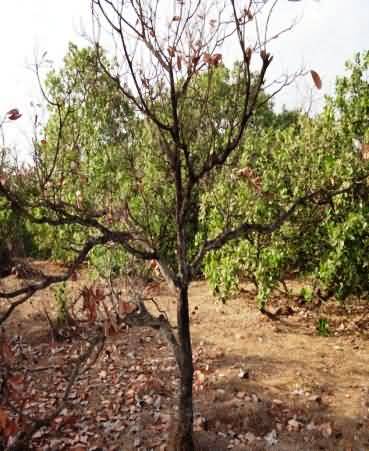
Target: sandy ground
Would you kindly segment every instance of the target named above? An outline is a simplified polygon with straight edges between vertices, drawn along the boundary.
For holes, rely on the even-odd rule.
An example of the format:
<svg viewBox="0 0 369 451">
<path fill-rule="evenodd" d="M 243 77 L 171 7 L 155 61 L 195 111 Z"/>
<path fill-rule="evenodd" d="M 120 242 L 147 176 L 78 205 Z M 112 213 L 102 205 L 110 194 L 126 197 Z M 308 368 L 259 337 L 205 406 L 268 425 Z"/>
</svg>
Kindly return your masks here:
<svg viewBox="0 0 369 451">
<path fill-rule="evenodd" d="M 251 288 L 246 286 L 242 294 L 225 305 L 215 302 L 205 282 L 195 282 L 190 291 L 195 373 L 194 389 L 196 442 L 199 450 L 253 450 L 310 451 L 325 450 L 360 451 L 369 450 L 369 332 L 368 301 L 352 300 L 344 307 L 332 301 L 322 305 L 298 305 L 296 299 L 278 295 L 268 308 L 281 313 L 273 320 L 259 312 Z M 165 342 L 155 330 L 131 328 L 109 338 L 96 363 L 76 381 L 65 407 L 50 427 L 41 429 L 34 437 L 32 445 L 35 450 L 164 450 L 175 403 L 177 380 L 174 360 Z M 28 394 L 23 409 L 28 415 L 44 416 L 56 405 L 65 388 L 71 358 L 76 358 L 83 349 L 83 332 L 78 339 L 72 329 L 65 332 L 67 338 L 59 343 L 52 340 L 45 310 L 53 315 L 55 298 L 52 290 L 47 290 L 19 309 L 6 324 L 5 333 L 11 350 L 15 375 L 24 372 L 23 390 Z M 173 298 L 163 286 L 155 299 L 171 318 L 175 317 L 175 303 Z M 319 318 L 326 318 L 329 326 L 329 336 L 318 336 L 316 328 Z M 70 297 L 75 296 L 86 282 L 83 278 L 69 287 Z M 5 401 L 0 399 L 0 413 L 6 411 Z M 11 284 L 21 283 L 12 276 Z M 292 289 L 300 285 L 296 282 L 291 282 Z"/>
</svg>

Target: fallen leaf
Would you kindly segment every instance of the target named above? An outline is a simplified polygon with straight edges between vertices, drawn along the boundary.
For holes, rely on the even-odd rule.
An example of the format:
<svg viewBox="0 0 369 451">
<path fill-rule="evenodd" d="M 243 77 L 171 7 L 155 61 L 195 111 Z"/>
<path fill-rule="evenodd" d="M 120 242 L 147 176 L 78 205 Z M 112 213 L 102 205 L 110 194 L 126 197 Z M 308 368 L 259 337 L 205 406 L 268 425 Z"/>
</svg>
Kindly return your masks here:
<svg viewBox="0 0 369 451">
<path fill-rule="evenodd" d="M 239 374 L 238 372 L 238 377 L 241 379 L 248 379 L 249 377 L 249 372 L 248 370 L 240 369 Z"/>
<path fill-rule="evenodd" d="M 327 423 L 323 423 L 317 428 L 322 434 L 325 438 L 329 438 L 332 434 L 333 431 L 332 428 L 331 424 L 328 422 Z"/>
<path fill-rule="evenodd" d="M 287 430 L 290 432 L 296 432 L 300 430 L 303 425 L 302 423 L 298 421 L 294 418 L 293 418 L 289 420 L 287 424 Z"/>
<path fill-rule="evenodd" d="M 245 435 L 245 439 L 250 443 L 254 442 L 256 440 L 256 436 L 252 433 L 251 432 L 247 432 Z"/>
<path fill-rule="evenodd" d="M 8 423 L 9 418 L 8 414 L 5 410 L 1 409 L 0 410 L 0 431 L 4 430 L 6 427 Z"/>
<path fill-rule="evenodd" d="M 277 437 L 277 433 L 275 429 L 273 429 L 273 430 L 264 436 L 264 440 L 268 443 L 269 446 L 273 446 L 274 445 L 278 442 Z"/>
</svg>

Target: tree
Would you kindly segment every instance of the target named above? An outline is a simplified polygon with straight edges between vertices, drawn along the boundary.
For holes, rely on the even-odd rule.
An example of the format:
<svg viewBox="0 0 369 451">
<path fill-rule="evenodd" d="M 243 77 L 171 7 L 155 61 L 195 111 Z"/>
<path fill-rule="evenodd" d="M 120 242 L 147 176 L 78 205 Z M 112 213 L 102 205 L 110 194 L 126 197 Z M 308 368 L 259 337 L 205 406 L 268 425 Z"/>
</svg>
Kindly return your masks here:
<svg viewBox="0 0 369 451">
<path fill-rule="evenodd" d="M 5 200 L 0 197 L 0 277 L 4 277 L 10 273 L 14 264 L 13 257 L 23 257 L 26 247 L 31 248 L 30 239 L 24 219 L 18 216 L 15 212 L 8 208 Z M 5 144 L 4 124 L 17 120 L 23 115 L 15 108 L 7 112 L 0 123 L 0 132 L 2 136 L 2 145 L 0 148 L 0 184 L 2 179 L 8 178 L 12 174 L 14 174 L 15 170 L 8 157 L 8 149 Z"/>
<path fill-rule="evenodd" d="M 316 276 L 327 293 L 343 300 L 351 295 L 360 296 L 367 294 L 369 290 L 367 273 L 365 269 L 368 265 L 368 254 L 369 238 L 367 232 L 367 226 L 369 218 L 368 193 L 368 185 L 367 180 L 361 180 L 352 192 L 336 200 L 331 208 L 324 224 L 326 235 L 322 253 L 316 271 Z M 335 136 L 331 141 L 332 147 L 344 149 L 351 162 L 347 161 L 340 169 L 353 174 L 365 173 L 368 169 L 369 117 L 369 86 L 368 81 L 369 51 L 357 53 L 351 61 L 346 62 L 346 75 L 336 79 L 335 94 L 327 99 L 326 105 L 320 118 L 326 130 L 335 130 Z"/>
<path fill-rule="evenodd" d="M 287 223 L 270 235 L 262 237 L 256 235 L 241 243 L 231 244 L 207 256 L 204 271 L 215 293 L 224 300 L 238 289 L 240 279 L 248 279 L 255 283 L 262 309 L 274 287 L 292 273 L 306 274 L 313 282 L 321 299 L 333 296 L 342 301 L 349 296 L 362 296 L 368 292 L 368 282 L 366 272 L 368 239 L 366 231 L 368 218 L 368 186 L 365 176 L 368 166 L 366 154 L 368 103 L 368 56 L 366 52 L 355 56 L 354 62 L 346 62 L 347 74 L 337 79 L 335 96 L 326 99 L 326 104 L 321 114 L 313 118 L 285 114 L 271 122 L 271 128 L 263 126 L 255 132 L 248 135 L 241 160 L 244 170 L 232 175 L 230 170 L 219 182 L 216 191 L 218 205 L 213 202 L 214 194 L 208 193 L 204 208 L 205 220 L 210 228 L 218 228 L 223 219 L 219 212 L 223 204 L 233 199 L 239 213 L 255 222 L 267 221 L 275 207 L 275 199 L 286 206 L 298 195 L 309 189 L 316 189 L 333 184 L 347 186 L 352 178 L 358 181 L 354 189 L 332 199 L 328 208 L 313 202 L 304 206 L 304 212 L 292 223 Z M 239 190 L 239 183 L 246 183 L 249 190 Z"/>
<path fill-rule="evenodd" d="M 49 125 L 35 136 L 35 178 L 21 190 L 15 190 L 10 178 L 1 181 L 0 192 L 8 204 L 36 224 L 71 228 L 79 241 L 73 262 L 65 274 L 58 276 L 45 275 L 40 282 L 31 284 L 13 293 L 0 293 L 9 300 L 17 298 L 0 321 L 4 321 L 14 308 L 38 290 L 71 277 L 76 268 L 95 247 L 114 244 L 138 259 L 156 262 L 175 292 L 177 301 L 177 324 L 174 330 L 164 314 L 156 316 L 147 309 L 143 299 L 136 300 L 136 309 L 122 316 L 121 321 L 160 329 L 169 340 L 176 359 L 180 382 L 177 414 L 170 446 L 172 450 L 193 451 L 193 402 L 192 393 L 193 369 L 189 311 L 189 287 L 208 253 L 218 250 L 228 243 L 241 241 L 256 234 L 269 235 L 301 213 L 301 206 L 316 199 L 323 204 L 340 189 L 334 184 L 300 191 L 286 203 L 276 201 L 269 216 L 260 222 L 242 216 L 226 197 L 225 213 L 217 229 L 210 229 L 198 219 L 207 194 L 214 192 L 220 178 L 227 174 L 228 167 L 239 168 L 247 127 L 252 130 L 254 114 L 267 103 L 272 94 L 266 95 L 263 89 L 272 57 L 267 51 L 270 14 L 275 6 L 253 1 L 245 8 L 232 0 L 225 6 L 220 2 L 174 2 L 167 24 L 161 19 L 167 15 L 168 2 L 134 0 L 126 1 L 92 0 L 91 4 L 96 26 L 103 22 L 109 26 L 120 52 L 111 63 L 97 41 L 93 53 L 87 51 L 74 68 L 83 67 L 92 75 L 88 88 L 101 95 L 96 103 L 92 102 L 94 94 L 86 99 L 80 92 L 78 72 L 73 85 L 59 84 L 60 78 L 51 76 L 44 92 L 51 114 Z M 225 70 L 222 53 L 237 47 L 239 63 L 231 70 Z M 256 25 L 255 43 L 249 45 L 248 30 Z M 105 187 L 98 197 L 94 183 L 102 183 Z M 96 182 L 91 178 L 99 169 L 100 175 Z M 258 65 L 257 71 L 251 71 L 251 61 Z M 105 126 L 110 133 L 103 134 Z"/>
</svg>

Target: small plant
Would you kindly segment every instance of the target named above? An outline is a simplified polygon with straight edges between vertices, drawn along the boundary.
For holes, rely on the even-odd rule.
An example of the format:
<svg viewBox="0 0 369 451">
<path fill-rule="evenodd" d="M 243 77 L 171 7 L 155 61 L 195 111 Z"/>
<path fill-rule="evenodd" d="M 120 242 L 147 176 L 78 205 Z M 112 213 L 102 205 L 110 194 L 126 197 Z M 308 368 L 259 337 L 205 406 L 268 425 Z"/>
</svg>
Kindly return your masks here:
<svg viewBox="0 0 369 451">
<path fill-rule="evenodd" d="M 58 286 L 54 288 L 54 296 L 57 310 L 56 315 L 56 322 L 59 327 L 65 325 L 68 321 L 69 316 L 68 311 L 67 290 L 65 281 Z"/>
<path fill-rule="evenodd" d="M 311 302 L 313 299 L 313 297 L 314 293 L 312 288 L 308 287 L 303 287 L 302 289 L 301 287 L 299 298 L 305 303 Z"/>
<path fill-rule="evenodd" d="M 319 336 L 329 336 L 330 333 L 328 320 L 324 318 L 319 318 L 316 328 Z"/>
</svg>

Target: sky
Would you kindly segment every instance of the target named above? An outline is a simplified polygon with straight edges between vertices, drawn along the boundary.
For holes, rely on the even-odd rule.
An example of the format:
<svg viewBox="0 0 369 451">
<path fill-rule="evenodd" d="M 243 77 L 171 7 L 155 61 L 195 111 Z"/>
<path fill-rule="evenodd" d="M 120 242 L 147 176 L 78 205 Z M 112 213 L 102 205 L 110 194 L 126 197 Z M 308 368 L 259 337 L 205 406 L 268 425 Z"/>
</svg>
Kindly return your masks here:
<svg viewBox="0 0 369 451">
<path fill-rule="evenodd" d="M 324 94 L 332 94 L 336 76 L 344 74 L 344 63 L 357 52 L 369 49 L 369 0 L 302 0 L 298 2 L 281 0 L 273 16 L 273 27 L 277 30 L 289 24 L 297 18 L 298 22 L 294 30 L 284 35 L 273 43 L 270 48 L 274 58 L 270 71 L 270 78 L 276 77 L 282 73 L 291 73 L 301 68 L 308 70 L 313 69 L 319 73 L 323 82 L 322 91 L 317 91 L 309 77 L 305 77 L 275 98 L 276 107 L 281 108 L 283 104 L 290 108 L 308 108 L 313 98 L 312 112 L 320 111 Z M 36 57 L 47 51 L 48 57 L 58 65 L 64 56 L 69 40 L 82 45 L 88 43 L 82 36 L 82 30 L 90 30 L 89 0 L 1 0 L 0 5 L 0 44 L 2 63 L 0 74 L 0 116 L 12 108 L 18 108 L 24 114 L 18 121 L 7 125 L 6 135 L 8 144 L 20 146 L 24 151 L 31 141 L 31 114 L 30 102 L 39 99 L 39 92 L 36 78 L 31 69 Z"/>
</svg>

